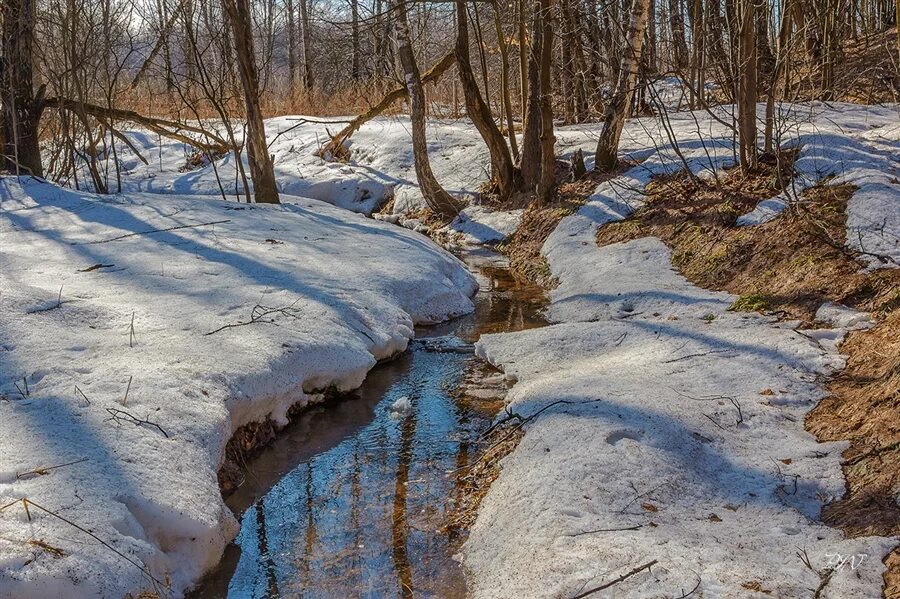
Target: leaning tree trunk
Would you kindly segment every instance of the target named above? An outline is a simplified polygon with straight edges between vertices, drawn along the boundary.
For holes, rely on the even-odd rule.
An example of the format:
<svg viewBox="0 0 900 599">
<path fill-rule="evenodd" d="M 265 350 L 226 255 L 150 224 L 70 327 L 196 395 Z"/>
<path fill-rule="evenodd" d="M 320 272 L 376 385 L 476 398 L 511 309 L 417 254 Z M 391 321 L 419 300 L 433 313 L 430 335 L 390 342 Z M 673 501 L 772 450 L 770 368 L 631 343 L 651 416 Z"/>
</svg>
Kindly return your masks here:
<svg viewBox="0 0 900 599">
<path fill-rule="evenodd" d="M 504 199 L 510 195 L 516 185 L 516 173 L 506 141 L 495 123 L 490 109 L 481 96 L 471 65 L 469 52 L 468 21 L 466 9 L 466 0 L 456 0 L 457 32 L 455 51 L 458 70 L 461 82 L 468 115 L 488 147 L 491 159 L 492 177 L 498 193 Z"/>
<path fill-rule="evenodd" d="M 35 100 L 33 86 L 33 51 L 35 17 L 33 0 L 0 0 L 0 18 L 3 24 L 0 33 L 0 97 L 0 170 L 7 170 L 14 173 L 42 176 L 41 156 L 38 141 L 38 123 L 40 98 Z"/>
<path fill-rule="evenodd" d="M 459 211 L 459 206 L 456 200 L 445 191 L 437 181 L 431 169 L 427 151 L 427 143 L 425 127 L 426 109 L 425 95 L 410 39 L 405 0 L 397 0 L 394 7 L 395 14 L 396 49 L 404 74 L 410 99 L 413 150 L 415 171 L 420 188 L 426 203 L 435 213 L 448 217 L 455 217 Z"/>
<path fill-rule="evenodd" d="M 627 112 L 631 104 L 639 68 L 649 5 L 649 0 L 633 0 L 631 19 L 626 41 L 626 47 L 615 93 L 605 111 L 603 128 L 598 142 L 595 160 L 595 168 L 608 171 L 616 166 L 619 143 Z"/>
<path fill-rule="evenodd" d="M 259 85 L 253 43 L 252 17 L 248 0 L 222 0 L 233 35 L 239 74 L 243 86 L 247 125 L 247 152 L 256 201 L 262 203 L 280 203 L 275 180 L 273 161 L 268 152 L 263 120 L 259 102 Z"/>
</svg>

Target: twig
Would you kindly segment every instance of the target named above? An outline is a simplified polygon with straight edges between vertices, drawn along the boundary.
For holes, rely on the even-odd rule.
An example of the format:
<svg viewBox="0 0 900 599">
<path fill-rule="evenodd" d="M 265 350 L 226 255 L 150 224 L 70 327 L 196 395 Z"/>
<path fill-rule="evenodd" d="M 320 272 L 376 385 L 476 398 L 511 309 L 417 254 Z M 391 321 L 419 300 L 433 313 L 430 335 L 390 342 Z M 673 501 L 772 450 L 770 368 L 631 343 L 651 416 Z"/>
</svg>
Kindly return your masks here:
<svg viewBox="0 0 900 599">
<path fill-rule="evenodd" d="M 16 479 L 23 479 L 32 475 L 46 475 L 51 471 L 60 468 L 88 461 L 86 457 L 71 462 L 42 468 L 37 468 L 33 470 L 16 474 Z"/>
<path fill-rule="evenodd" d="M 133 376 L 132 374 L 129 378 L 129 379 L 125 393 L 121 403 L 123 406 L 127 405 L 128 394 L 129 394 L 131 384 L 132 382 Z"/>
<path fill-rule="evenodd" d="M 81 389 L 76 385 L 75 384 L 75 389 L 76 397 L 80 394 L 86 403 L 86 405 L 91 405 L 90 401 Z"/>
<path fill-rule="evenodd" d="M 187 225 L 182 225 L 165 228 L 153 229 L 147 231 L 133 232 L 102 240 L 83 242 L 75 242 L 71 245 L 86 245 L 106 243 L 131 237 L 183 229 L 215 225 L 216 224 L 230 223 L 231 221 L 227 219 L 216 221 Z"/>
<path fill-rule="evenodd" d="M 30 520 L 30 514 L 28 511 L 29 504 L 41 511 L 65 523 L 86 534 L 117 555 L 141 570 L 147 576 L 153 581 L 162 587 L 167 589 L 167 585 L 158 579 L 143 565 L 121 552 L 89 530 L 58 514 L 26 498 L 21 499 Z"/>
<path fill-rule="evenodd" d="M 125 411 L 114 408 L 106 408 L 106 411 L 112 416 L 107 420 L 112 420 L 118 423 L 123 421 L 126 422 L 131 423 L 137 426 L 146 425 L 156 427 L 167 439 L 169 436 L 163 428 L 157 423 L 144 419 L 140 419 Z"/>
<path fill-rule="evenodd" d="M 291 318 L 299 318 L 301 314 L 300 310 L 293 307 L 300 301 L 300 297 L 291 304 L 287 306 L 274 308 L 265 306 L 258 304 L 251 310 L 251 319 L 248 321 L 240 321 L 236 323 L 228 324 L 222 326 L 214 330 L 205 333 L 206 336 L 212 335 L 223 330 L 244 326 L 257 323 L 276 324 L 273 319 L 264 320 L 264 317 L 274 314 L 279 314 Z"/>
<path fill-rule="evenodd" d="M 572 599 L 581 599 L 599 591 L 606 589 L 627 579 L 634 575 L 646 569 L 648 570 L 659 561 L 655 559 L 647 563 L 637 567 L 617 578 L 609 582 L 581 593 L 571 598 Z"/>
<path fill-rule="evenodd" d="M 697 582 L 691 591 L 685 593 L 674 599 L 684 599 L 694 594 L 699 588 L 702 582 L 702 578 L 695 573 L 697 577 Z"/>
<path fill-rule="evenodd" d="M 133 349 L 133 342 L 135 338 L 134 320 L 135 316 L 135 312 L 133 310 L 130 324 L 129 337 L 129 346 Z"/>
<path fill-rule="evenodd" d="M 570 533 L 564 536 L 574 537 L 583 535 L 590 534 L 605 532 L 609 532 L 632 531 L 640 529 L 644 526 L 642 525 L 637 525 L 629 527 L 619 528 L 598 529 L 578 532 L 576 533 Z"/>
</svg>

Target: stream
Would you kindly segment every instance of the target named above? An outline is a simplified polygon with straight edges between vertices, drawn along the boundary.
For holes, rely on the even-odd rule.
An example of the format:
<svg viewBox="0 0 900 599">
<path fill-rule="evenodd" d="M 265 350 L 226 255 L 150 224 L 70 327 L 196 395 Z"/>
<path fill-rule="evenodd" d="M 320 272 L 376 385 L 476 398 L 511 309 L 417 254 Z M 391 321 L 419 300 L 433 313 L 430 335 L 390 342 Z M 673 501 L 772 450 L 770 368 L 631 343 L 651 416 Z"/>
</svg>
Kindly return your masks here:
<svg viewBox="0 0 900 599">
<path fill-rule="evenodd" d="M 475 313 L 443 324 L 418 328 L 407 353 L 375 367 L 358 390 L 305 411 L 281 432 L 275 441 L 245 464 L 246 481 L 225 501 L 242 521 L 239 534 L 218 565 L 192 596 L 197 599 L 302 597 L 309 598 L 464 597 L 466 592 L 463 570 L 453 557 L 463 543 L 465 533 L 445 526 L 462 492 L 452 474 L 478 460 L 478 439 L 501 407 L 507 387 L 502 375 L 475 359 L 471 345 L 483 333 L 514 331 L 545 325 L 541 312 L 547 301 L 541 288 L 514 279 L 501 256 L 481 250 L 462 257 L 480 281 Z"/>
</svg>

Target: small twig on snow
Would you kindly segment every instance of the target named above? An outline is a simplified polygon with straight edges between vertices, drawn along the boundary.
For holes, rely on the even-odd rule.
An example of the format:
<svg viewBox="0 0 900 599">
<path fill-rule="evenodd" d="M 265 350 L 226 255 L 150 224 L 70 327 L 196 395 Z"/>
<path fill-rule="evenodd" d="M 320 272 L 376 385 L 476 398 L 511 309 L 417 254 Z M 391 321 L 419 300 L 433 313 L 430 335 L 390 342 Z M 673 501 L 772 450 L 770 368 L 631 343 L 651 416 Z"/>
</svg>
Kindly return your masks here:
<svg viewBox="0 0 900 599">
<path fill-rule="evenodd" d="M 136 417 L 128 412 L 114 408 L 106 408 L 106 411 L 112 416 L 107 420 L 112 420 L 118 423 L 124 422 L 131 423 L 137 426 L 146 425 L 156 427 L 167 439 L 169 436 L 165 430 L 158 424 L 149 420 Z"/>
<path fill-rule="evenodd" d="M 648 570 L 659 561 L 655 559 L 647 563 L 637 567 L 617 578 L 609 582 L 574 596 L 570 599 L 581 599 L 599 591 L 606 589 L 627 579 L 644 570 Z"/>
</svg>

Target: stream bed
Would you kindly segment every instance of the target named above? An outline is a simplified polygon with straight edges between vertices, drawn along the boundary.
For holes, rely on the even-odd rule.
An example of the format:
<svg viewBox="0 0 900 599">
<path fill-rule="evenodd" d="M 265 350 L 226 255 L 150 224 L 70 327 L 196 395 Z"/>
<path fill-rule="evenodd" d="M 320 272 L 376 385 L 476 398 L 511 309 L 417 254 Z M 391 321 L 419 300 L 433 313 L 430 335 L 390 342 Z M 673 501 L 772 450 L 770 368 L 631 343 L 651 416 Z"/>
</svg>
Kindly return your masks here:
<svg viewBox="0 0 900 599">
<path fill-rule="evenodd" d="M 502 405 L 507 386 L 502 376 L 475 359 L 471 344 L 483 333 L 515 331 L 547 324 L 540 315 L 546 301 L 542 288 L 514 279 L 499 255 L 482 251 L 462 256 L 480 282 L 475 313 L 440 325 L 419 328 L 406 353 L 374 368 L 358 390 L 305 411 L 280 433 L 274 442 L 246 463 L 244 483 L 225 501 L 241 520 L 241 530 L 220 563 L 193 595 L 196 599 L 303 597 L 310 598 L 465 597 L 463 570 L 453 558 L 466 534 L 446 525 L 462 492 L 453 473 L 472 464 L 479 456 L 478 440 Z"/>
</svg>

